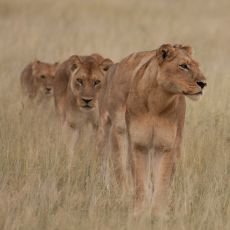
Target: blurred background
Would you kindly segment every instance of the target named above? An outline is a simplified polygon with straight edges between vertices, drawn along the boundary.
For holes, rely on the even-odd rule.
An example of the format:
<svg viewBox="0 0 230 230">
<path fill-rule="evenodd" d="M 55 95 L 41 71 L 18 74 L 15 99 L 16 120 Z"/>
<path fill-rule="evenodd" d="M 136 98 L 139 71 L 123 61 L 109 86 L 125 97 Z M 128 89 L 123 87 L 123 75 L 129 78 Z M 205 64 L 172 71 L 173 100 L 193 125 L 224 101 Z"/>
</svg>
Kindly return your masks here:
<svg viewBox="0 0 230 230">
<path fill-rule="evenodd" d="M 230 67 L 229 63 L 230 49 L 229 15 L 230 1 L 226 0 L 193 1 L 183 0 L 141 0 L 83 0 L 67 0 L 63 1 L 47 0 L 34 1 L 30 0 L 0 0 L 0 132 L 0 229 L 8 230 L 15 229 L 120 229 L 230 229 L 230 180 L 230 93 Z M 86 55 L 97 52 L 116 62 L 133 52 L 156 49 L 163 43 L 179 43 L 193 47 L 195 59 L 199 61 L 201 67 L 208 80 L 208 87 L 202 100 L 197 103 L 187 101 L 187 109 L 182 156 L 179 161 L 171 192 L 171 207 L 168 220 L 152 221 L 146 217 L 136 221 L 131 218 L 131 194 L 119 195 L 119 187 L 113 186 L 106 188 L 92 171 L 93 159 L 87 135 L 77 149 L 71 167 L 67 167 L 69 159 L 60 136 L 60 128 L 57 124 L 52 102 L 48 110 L 21 112 L 19 75 L 25 66 L 36 58 L 46 62 L 63 61 L 73 54 Z"/>
</svg>

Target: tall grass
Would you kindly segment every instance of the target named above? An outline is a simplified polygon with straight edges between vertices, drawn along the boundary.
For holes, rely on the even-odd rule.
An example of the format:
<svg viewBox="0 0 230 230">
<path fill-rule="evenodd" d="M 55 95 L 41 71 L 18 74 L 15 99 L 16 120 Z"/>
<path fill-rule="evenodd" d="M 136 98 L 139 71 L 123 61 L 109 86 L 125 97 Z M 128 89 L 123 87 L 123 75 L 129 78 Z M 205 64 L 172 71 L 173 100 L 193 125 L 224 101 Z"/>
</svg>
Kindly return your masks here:
<svg viewBox="0 0 230 230">
<path fill-rule="evenodd" d="M 21 229 L 26 230 L 55 229 L 106 229 L 174 229 L 178 230 L 191 229 L 230 229 L 230 102 L 229 56 L 230 52 L 229 11 L 230 4 L 229 0 L 191 1 L 176 0 L 150 1 L 94 0 L 76 1 L 72 0 L 60 1 L 48 0 L 44 1 L 14 0 L 10 1 L 0 0 L 0 7 L 0 101 L 1 105 L 0 114 L 0 229 L 5 230 Z M 21 111 L 19 79 L 20 72 L 28 62 L 36 58 L 49 62 L 64 60 L 73 54 L 88 54 L 97 52 L 116 61 L 135 51 L 155 49 L 164 42 L 189 44 L 195 49 L 194 55 L 199 61 L 204 72 L 208 79 L 207 93 L 199 103 L 193 103 L 188 101 L 183 143 L 183 152 L 178 164 L 171 190 L 171 208 L 168 219 L 151 222 L 148 218 L 133 220 L 130 214 L 132 205 L 131 194 L 121 194 L 118 186 L 112 182 L 108 188 L 103 184 L 95 166 L 91 135 L 84 135 L 80 145 L 76 146 L 76 152 L 71 162 L 62 139 L 59 125 L 51 102 L 48 108 Z"/>
</svg>

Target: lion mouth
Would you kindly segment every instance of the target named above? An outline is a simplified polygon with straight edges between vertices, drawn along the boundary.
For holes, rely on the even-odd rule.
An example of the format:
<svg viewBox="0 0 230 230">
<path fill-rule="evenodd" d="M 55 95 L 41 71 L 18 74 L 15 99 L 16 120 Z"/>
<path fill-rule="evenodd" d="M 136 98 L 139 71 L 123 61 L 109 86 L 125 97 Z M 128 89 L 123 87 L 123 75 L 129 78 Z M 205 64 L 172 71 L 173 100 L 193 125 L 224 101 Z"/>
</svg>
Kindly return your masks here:
<svg viewBox="0 0 230 230">
<path fill-rule="evenodd" d="M 95 107 L 89 105 L 85 105 L 81 107 L 85 110 L 91 110 Z"/>
<path fill-rule="evenodd" d="M 202 95 L 203 93 L 201 90 L 200 92 L 192 94 L 183 92 L 184 95 L 187 96 L 191 96 Z"/>
<path fill-rule="evenodd" d="M 50 91 L 46 91 L 45 94 L 47 96 L 52 96 L 53 94 L 54 93 Z"/>
</svg>

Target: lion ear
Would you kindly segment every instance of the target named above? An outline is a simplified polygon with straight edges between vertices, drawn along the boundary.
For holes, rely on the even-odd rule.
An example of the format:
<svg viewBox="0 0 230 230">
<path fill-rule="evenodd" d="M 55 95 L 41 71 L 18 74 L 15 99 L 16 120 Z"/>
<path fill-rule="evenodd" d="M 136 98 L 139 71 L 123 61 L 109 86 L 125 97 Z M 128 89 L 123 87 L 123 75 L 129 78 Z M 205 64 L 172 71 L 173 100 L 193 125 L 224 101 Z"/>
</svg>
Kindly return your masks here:
<svg viewBox="0 0 230 230">
<path fill-rule="evenodd" d="M 183 49 L 190 55 L 192 55 L 192 47 L 188 46 L 183 46 Z"/>
<path fill-rule="evenodd" d="M 174 48 L 181 49 L 185 50 L 189 55 L 192 55 L 192 48 L 190 46 L 186 46 L 179 44 L 177 44 L 173 46 Z"/>
<path fill-rule="evenodd" d="M 157 50 L 157 54 L 156 55 L 159 62 L 159 64 L 161 64 L 165 61 L 168 61 L 172 59 L 175 55 L 175 48 L 170 44 L 164 44 Z"/>
<path fill-rule="evenodd" d="M 39 60 L 35 59 L 32 64 L 35 68 L 36 67 L 42 62 Z"/>
<path fill-rule="evenodd" d="M 32 70 L 34 76 L 39 69 L 39 65 L 41 64 L 41 61 L 36 59 L 36 60 L 33 61 L 32 66 Z"/>
<path fill-rule="evenodd" d="M 107 59 L 104 59 L 100 65 L 101 69 L 104 71 L 108 71 L 111 66 L 113 65 L 113 61 L 111 59 L 105 58 Z"/>
<path fill-rule="evenodd" d="M 79 56 L 75 55 L 74 55 L 70 57 L 69 62 L 70 62 L 69 67 L 70 72 L 72 72 L 79 68 L 81 64 L 81 60 Z"/>
<path fill-rule="evenodd" d="M 99 63 L 101 63 L 104 59 L 100 54 L 94 53 L 90 55 L 92 56 L 90 57 L 92 57 Z"/>
<path fill-rule="evenodd" d="M 107 71 L 113 63 L 114 62 L 110 59 L 108 58 L 104 58 L 99 54 L 95 53 L 90 56 L 93 57 L 99 64 L 100 62 L 100 67 L 101 67 L 103 71 Z"/>
</svg>

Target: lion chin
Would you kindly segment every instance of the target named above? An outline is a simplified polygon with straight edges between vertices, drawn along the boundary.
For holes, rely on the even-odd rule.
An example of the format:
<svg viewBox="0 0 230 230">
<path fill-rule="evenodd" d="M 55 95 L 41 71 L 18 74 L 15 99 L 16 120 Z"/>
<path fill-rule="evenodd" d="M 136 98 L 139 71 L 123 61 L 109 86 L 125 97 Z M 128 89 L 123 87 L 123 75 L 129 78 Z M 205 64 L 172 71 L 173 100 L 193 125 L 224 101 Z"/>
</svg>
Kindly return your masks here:
<svg viewBox="0 0 230 230">
<path fill-rule="evenodd" d="M 192 95 L 186 94 L 184 95 L 193 101 L 199 101 L 201 98 L 203 94 L 203 92 L 199 92 L 201 93 L 194 94 Z"/>
</svg>

